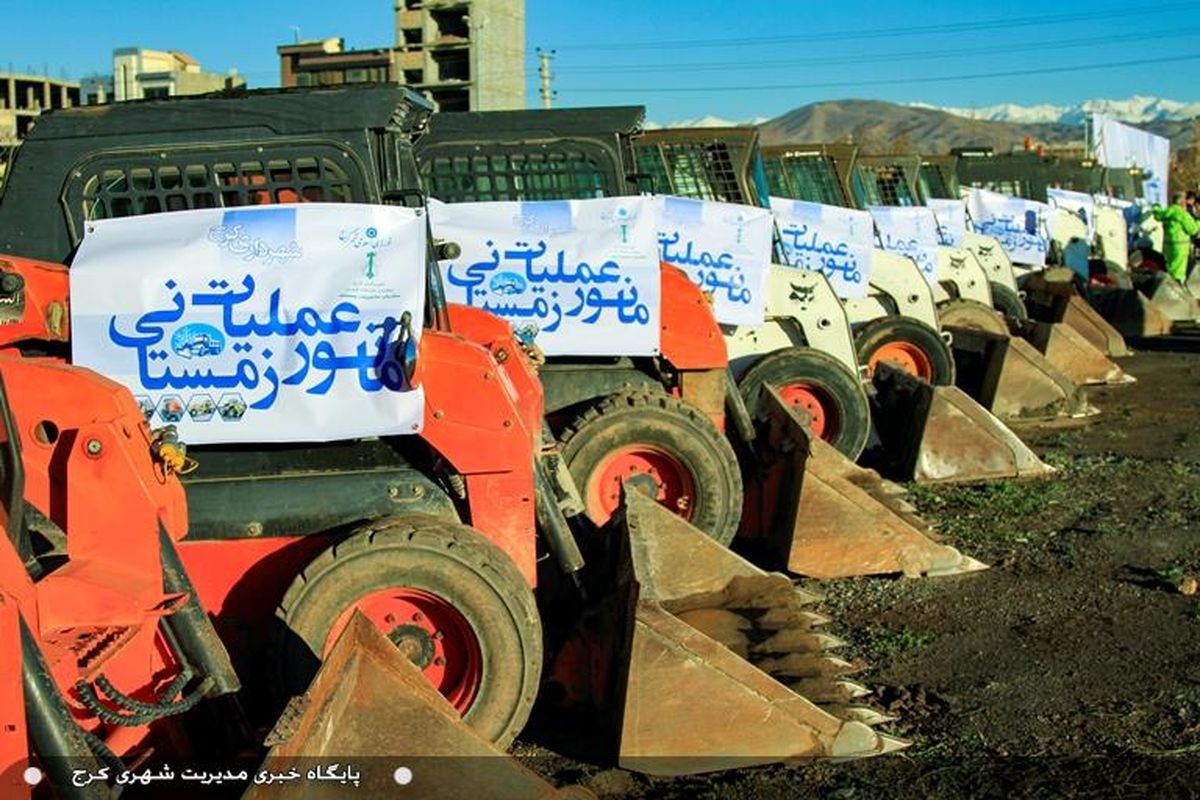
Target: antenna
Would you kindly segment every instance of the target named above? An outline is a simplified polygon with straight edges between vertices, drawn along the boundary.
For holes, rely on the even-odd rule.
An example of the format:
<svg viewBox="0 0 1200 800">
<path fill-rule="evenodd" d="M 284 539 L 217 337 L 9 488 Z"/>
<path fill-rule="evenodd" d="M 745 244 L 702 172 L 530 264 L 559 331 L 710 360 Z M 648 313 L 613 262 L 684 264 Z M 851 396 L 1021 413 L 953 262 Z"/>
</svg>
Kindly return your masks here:
<svg viewBox="0 0 1200 800">
<path fill-rule="evenodd" d="M 299 44 L 301 40 L 300 38 L 301 32 L 300 26 L 296 25 L 292 25 L 288 27 L 293 31 L 294 41 L 295 44 Z"/>
</svg>

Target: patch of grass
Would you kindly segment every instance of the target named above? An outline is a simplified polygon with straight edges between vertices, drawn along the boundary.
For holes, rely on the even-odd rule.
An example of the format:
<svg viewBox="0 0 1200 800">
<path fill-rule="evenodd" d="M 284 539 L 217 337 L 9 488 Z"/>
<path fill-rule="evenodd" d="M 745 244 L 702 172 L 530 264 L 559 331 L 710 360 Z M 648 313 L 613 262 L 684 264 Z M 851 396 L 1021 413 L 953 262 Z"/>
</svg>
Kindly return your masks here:
<svg viewBox="0 0 1200 800">
<path fill-rule="evenodd" d="M 909 628 L 896 631 L 882 630 L 873 631 L 870 637 L 870 647 L 878 653 L 886 655 L 896 655 L 901 653 L 918 651 L 926 647 L 934 638 L 931 633 L 914 631 Z"/>
</svg>

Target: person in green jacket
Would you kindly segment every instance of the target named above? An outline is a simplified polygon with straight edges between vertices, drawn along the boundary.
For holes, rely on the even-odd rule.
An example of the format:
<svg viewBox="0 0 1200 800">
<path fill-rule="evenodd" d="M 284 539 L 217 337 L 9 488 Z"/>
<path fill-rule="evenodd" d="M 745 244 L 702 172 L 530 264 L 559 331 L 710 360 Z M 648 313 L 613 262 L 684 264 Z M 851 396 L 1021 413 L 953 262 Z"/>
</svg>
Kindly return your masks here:
<svg viewBox="0 0 1200 800">
<path fill-rule="evenodd" d="M 1177 192 L 1173 197 L 1172 204 L 1166 207 L 1156 204 L 1151 208 L 1154 219 L 1164 224 L 1164 254 L 1167 264 L 1167 270 L 1174 278 L 1182 283 L 1186 281 L 1192 237 L 1200 233 L 1200 225 L 1184 206 L 1185 196 L 1184 192 Z"/>
</svg>

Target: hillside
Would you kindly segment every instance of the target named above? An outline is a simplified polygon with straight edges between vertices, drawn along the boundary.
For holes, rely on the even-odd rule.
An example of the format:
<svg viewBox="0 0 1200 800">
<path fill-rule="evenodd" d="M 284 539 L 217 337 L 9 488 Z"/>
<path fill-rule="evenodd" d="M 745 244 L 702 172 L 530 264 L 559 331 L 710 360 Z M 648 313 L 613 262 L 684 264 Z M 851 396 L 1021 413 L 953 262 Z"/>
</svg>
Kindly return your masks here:
<svg viewBox="0 0 1200 800">
<path fill-rule="evenodd" d="M 907 106 L 881 101 L 851 99 L 816 103 L 805 105 L 763 123 L 760 128 L 763 144 L 854 141 L 869 151 L 882 152 L 899 150 L 941 153 L 960 146 L 989 146 L 1000 152 L 1021 147 L 1026 137 L 1032 137 L 1035 142 L 1061 146 L 1083 145 L 1083 129 L 1081 125 L 1056 122 L 1021 123 L 967 118 L 934 108 Z M 1191 120 L 1159 119 L 1140 126 L 1152 132 L 1171 138 L 1174 149 L 1190 144 L 1193 125 Z"/>
</svg>

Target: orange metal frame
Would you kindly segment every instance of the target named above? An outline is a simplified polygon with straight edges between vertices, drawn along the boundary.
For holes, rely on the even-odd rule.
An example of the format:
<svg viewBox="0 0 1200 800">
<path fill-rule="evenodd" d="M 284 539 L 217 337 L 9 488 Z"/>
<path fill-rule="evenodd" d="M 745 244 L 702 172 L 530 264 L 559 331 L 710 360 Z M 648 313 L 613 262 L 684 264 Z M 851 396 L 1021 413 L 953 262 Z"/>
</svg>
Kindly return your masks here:
<svg viewBox="0 0 1200 800">
<path fill-rule="evenodd" d="M 34 583 L 10 542 L 0 544 L 0 632 L 4 646 L 0 675 L 0 783 L 10 789 L 28 764 L 17 611 L 37 639 L 44 658 L 71 711 L 83 728 L 103 736 L 109 747 L 121 755 L 139 746 L 151 732 L 148 726 L 118 726 L 107 730 L 79 701 L 71 687 L 102 672 L 118 689 L 144 702 L 154 702 L 158 690 L 178 674 L 178 667 L 158 628 L 158 620 L 186 598 L 164 592 L 159 530 L 178 541 L 186 532 L 186 506 L 182 486 L 151 456 L 151 436 L 140 410 L 126 389 L 89 371 L 46 360 L 0 357 L 0 365 L 25 468 L 25 499 L 68 533 L 65 562 Z"/>
</svg>

